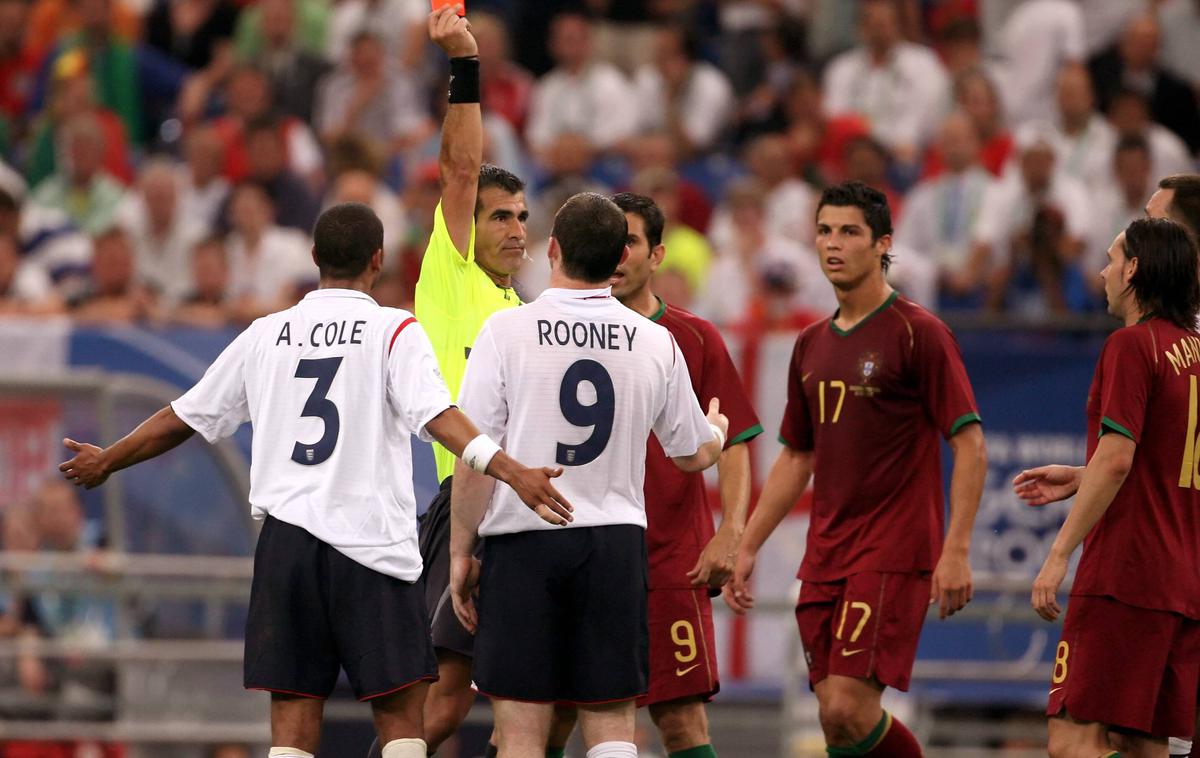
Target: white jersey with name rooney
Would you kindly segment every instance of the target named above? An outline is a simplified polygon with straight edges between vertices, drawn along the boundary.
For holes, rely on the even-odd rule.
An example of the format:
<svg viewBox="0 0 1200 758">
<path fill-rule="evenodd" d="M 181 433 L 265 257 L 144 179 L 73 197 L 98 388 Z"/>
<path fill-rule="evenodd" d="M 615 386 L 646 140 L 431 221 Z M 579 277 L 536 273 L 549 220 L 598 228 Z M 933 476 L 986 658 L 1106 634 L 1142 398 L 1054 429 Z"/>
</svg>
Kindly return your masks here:
<svg viewBox="0 0 1200 758">
<path fill-rule="evenodd" d="M 566 472 L 553 483 L 575 507 L 573 528 L 619 524 L 646 525 L 643 489 L 647 440 L 652 429 L 669 457 L 694 455 L 714 435 L 694 394 L 684 360 L 669 331 L 620 304 L 607 290 L 548 289 L 531 304 L 492 315 L 482 328 L 470 355 L 459 399 L 462 410 L 488 435 L 503 442 L 506 452 L 529 466 L 562 466 Z M 479 530 L 483 536 L 563 527 L 547 524 L 522 503 L 512 489 L 497 486 Z"/>
<path fill-rule="evenodd" d="M 210 442 L 230 435 L 246 420 L 253 425 L 250 503 L 254 519 L 269 516 L 302 528 L 367 568 L 411 582 L 419 578 L 422 568 L 417 540 L 410 442 L 411 433 L 428 440 L 425 424 L 453 405 L 426 334 L 408 311 L 380 306 L 365 293 L 343 289 L 322 289 L 310 293 L 296 306 L 258 319 L 228 346 L 194 387 L 171 404 L 177 416 Z"/>
</svg>

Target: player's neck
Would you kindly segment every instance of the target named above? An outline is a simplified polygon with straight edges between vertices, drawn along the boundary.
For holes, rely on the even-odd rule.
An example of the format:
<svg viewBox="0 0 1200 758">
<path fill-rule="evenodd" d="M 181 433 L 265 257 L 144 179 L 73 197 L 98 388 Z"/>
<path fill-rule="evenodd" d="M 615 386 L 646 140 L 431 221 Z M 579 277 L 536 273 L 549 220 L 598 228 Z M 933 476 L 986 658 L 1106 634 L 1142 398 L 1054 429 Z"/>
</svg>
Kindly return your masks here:
<svg viewBox="0 0 1200 758">
<path fill-rule="evenodd" d="M 1123 321 L 1126 327 L 1135 325 L 1145 319 L 1147 315 L 1140 306 L 1133 302 L 1129 306 L 1124 315 Z"/>
<path fill-rule="evenodd" d="M 562 271 L 561 267 L 556 267 L 552 270 L 549 282 L 549 287 L 559 289 L 592 290 L 603 289 L 608 286 L 606 283 L 588 282 L 571 278 Z"/>
<path fill-rule="evenodd" d="M 883 276 L 869 278 L 857 287 L 848 290 L 834 289 L 839 306 L 835 321 L 840 329 L 847 330 L 858 324 L 860 321 L 880 308 L 892 294 L 893 290 Z"/>
<path fill-rule="evenodd" d="M 358 291 L 370 295 L 372 288 L 372 283 L 362 278 L 348 279 L 342 279 L 322 278 L 318 284 L 318 289 L 342 289 Z"/>
<path fill-rule="evenodd" d="M 647 318 L 652 318 L 662 307 L 660 301 L 654 294 L 647 283 L 645 287 L 623 299 L 619 298 L 622 304 Z"/>
</svg>

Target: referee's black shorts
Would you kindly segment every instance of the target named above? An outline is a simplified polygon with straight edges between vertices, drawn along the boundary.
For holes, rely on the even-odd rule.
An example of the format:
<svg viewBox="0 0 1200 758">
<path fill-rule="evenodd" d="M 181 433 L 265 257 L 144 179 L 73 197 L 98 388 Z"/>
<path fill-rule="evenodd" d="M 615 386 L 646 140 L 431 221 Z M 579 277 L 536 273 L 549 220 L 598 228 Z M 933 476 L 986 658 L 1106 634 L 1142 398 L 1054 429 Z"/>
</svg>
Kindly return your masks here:
<svg viewBox="0 0 1200 758">
<path fill-rule="evenodd" d="M 480 691 L 492 697 L 525 701 L 591 704 L 632 699 L 646 693 L 648 676 L 647 567 L 644 528 L 632 525 L 614 525 L 516 533 L 487 537 L 483 553 L 473 676 Z"/>
<path fill-rule="evenodd" d="M 437 680 L 437 666 L 429 636 L 427 618 L 419 585 L 377 572 L 349 558 L 304 529 L 268 516 L 260 533 L 254 560 L 254 572 L 245 638 L 244 687 L 315 698 L 327 698 L 336 684 L 339 667 L 344 668 L 355 695 L 362 701 L 390 694 L 418 682 Z"/>
<path fill-rule="evenodd" d="M 418 527 L 420 552 L 423 562 L 424 601 L 427 614 L 431 621 L 432 642 L 435 650 L 447 650 L 469 657 L 473 656 L 475 638 L 459 621 L 454 611 L 449 589 L 450 537 L 451 525 L 451 491 L 452 477 L 447 477 L 425 513 L 420 518 Z"/>
</svg>

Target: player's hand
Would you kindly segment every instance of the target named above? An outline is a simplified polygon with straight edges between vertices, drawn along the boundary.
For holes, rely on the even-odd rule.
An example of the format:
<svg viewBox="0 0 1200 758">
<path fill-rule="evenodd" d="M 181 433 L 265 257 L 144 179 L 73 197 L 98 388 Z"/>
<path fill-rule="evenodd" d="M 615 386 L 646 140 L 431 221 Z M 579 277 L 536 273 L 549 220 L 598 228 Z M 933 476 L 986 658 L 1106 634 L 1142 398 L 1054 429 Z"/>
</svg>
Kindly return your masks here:
<svg viewBox="0 0 1200 758">
<path fill-rule="evenodd" d="M 1029 506 L 1040 506 L 1065 499 L 1074 495 L 1078 490 L 1083 472 L 1083 467 L 1060 465 L 1049 465 L 1021 471 L 1014 479 L 1013 484 L 1014 493 Z"/>
<path fill-rule="evenodd" d="M 938 603 L 939 607 L 939 618 L 944 619 L 962 609 L 973 598 L 973 588 L 971 570 L 966 554 L 943 551 L 933 573 L 932 580 L 930 604 Z"/>
<path fill-rule="evenodd" d="M 686 573 L 693 586 L 707 586 L 715 589 L 724 587 L 733 575 L 740 537 L 730 529 L 721 528 L 705 547 L 695 566 Z"/>
<path fill-rule="evenodd" d="M 749 582 L 755 566 L 756 555 L 743 549 L 738 552 L 732 577 L 730 581 L 724 586 L 722 595 L 730 609 L 739 615 L 743 615 L 754 606 L 754 598 L 749 589 Z"/>
<path fill-rule="evenodd" d="M 62 442 L 67 448 L 76 453 L 73 458 L 60 464 L 58 468 L 63 474 L 66 479 L 76 485 L 90 489 L 104 483 L 110 474 L 103 459 L 103 450 L 95 445 L 77 442 L 66 437 Z"/>
<path fill-rule="evenodd" d="M 526 505 L 545 521 L 555 525 L 565 525 L 573 520 L 573 507 L 549 481 L 563 474 L 563 468 L 525 468 L 516 474 L 508 483 Z"/>
<path fill-rule="evenodd" d="M 720 403 L 719 398 L 713 397 L 710 402 L 708 411 L 706 417 L 709 423 L 719 428 L 724 436 L 728 439 L 729 420 L 724 414 L 720 413 Z"/>
<path fill-rule="evenodd" d="M 480 574 L 480 561 L 470 555 L 450 555 L 450 590 L 453 608 L 458 619 L 471 634 L 476 634 L 478 621 L 474 598 L 477 592 Z"/>
<path fill-rule="evenodd" d="M 428 21 L 428 28 L 430 39 L 445 51 L 449 58 L 478 56 L 477 43 L 471 32 L 469 21 L 457 14 L 459 6 L 443 8 L 430 14 Z"/>
<path fill-rule="evenodd" d="M 1058 617 L 1062 610 L 1057 601 L 1056 594 L 1066 576 L 1068 568 L 1068 557 L 1059 556 L 1052 552 L 1046 559 L 1034 582 L 1031 597 L 1031 603 L 1039 616 L 1048 621 L 1053 621 Z"/>
</svg>

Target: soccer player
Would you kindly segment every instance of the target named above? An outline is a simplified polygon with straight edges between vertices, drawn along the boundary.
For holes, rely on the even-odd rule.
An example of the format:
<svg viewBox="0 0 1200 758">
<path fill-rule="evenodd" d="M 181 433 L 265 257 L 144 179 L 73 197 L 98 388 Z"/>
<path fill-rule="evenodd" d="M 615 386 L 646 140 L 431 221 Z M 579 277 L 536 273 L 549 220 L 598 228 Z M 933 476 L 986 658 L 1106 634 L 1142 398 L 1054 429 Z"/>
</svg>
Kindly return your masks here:
<svg viewBox="0 0 1200 758">
<path fill-rule="evenodd" d="M 415 313 L 429 334 L 440 369 L 454 398 L 458 393 L 468 357 L 482 324 L 492 313 L 521 305 L 511 279 L 525 258 L 527 211 L 522 180 L 509 172 L 492 165 L 482 165 L 483 140 L 477 47 L 466 19 L 458 17 L 452 7 L 430 15 L 430 36 L 449 55 L 451 77 L 449 103 L 443 125 L 439 163 L 442 192 L 415 292 Z M 426 740 L 432 752 L 458 729 L 476 698 L 471 686 L 472 636 L 463 629 L 454 613 L 447 589 L 449 578 L 450 495 L 455 457 L 449 450 L 434 445 L 440 490 L 420 522 L 421 552 L 425 562 L 425 594 L 440 678 L 431 688 L 425 713 Z"/>
<path fill-rule="evenodd" d="M 624 192 L 612 198 L 627 218 L 629 255 L 616 271 L 611 292 L 621 303 L 669 330 L 686 362 L 691 385 L 702 406 L 716 396 L 729 420 L 730 437 L 718 461 L 718 484 L 723 512 L 721 527 L 715 534 L 702 474 L 682 472 L 668 460 L 655 436 L 648 440 L 644 493 L 646 509 L 650 591 L 648 597 L 650 652 L 649 693 L 637 703 L 647 706 L 670 758 L 713 758 L 704 703 L 719 691 L 710 590 L 720 589 L 730 576 L 745 523 L 751 488 L 748 442 L 763 431 L 718 330 L 707 321 L 661 300 L 651 289 L 651 278 L 667 252 L 662 242 L 664 216 L 651 198 Z M 572 725 L 556 717 L 547 758 L 561 758 Z"/>
<path fill-rule="evenodd" d="M 459 398 L 465 410 L 485 417 L 484 427 L 503 437 L 515 455 L 549 455 L 567 469 L 558 486 L 575 505 L 574 520 L 557 529 L 539 519 L 524 518 L 511 498 L 462 466 L 456 466 L 453 509 L 451 584 L 455 609 L 469 629 L 477 630 L 474 675 L 480 691 L 492 696 L 500 758 L 527 758 L 545 751 L 555 702 L 576 704 L 589 758 L 633 758 L 634 699 L 647 693 L 647 571 L 643 490 L 647 439 L 652 429 L 666 454 L 684 471 L 700 471 L 718 461 L 729 426 L 714 397 L 706 420 L 688 380 L 688 366 L 669 331 L 616 302 L 608 285 L 619 262 L 627 255 L 627 223 L 620 208 L 603 196 L 585 192 L 569 199 L 555 217 L 550 245 L 551 285 L 532 305 L 492 315 L 477 339 Z M 477 535 L 485 536 L 481 570 L 473 556 Z M 471 592 L 479 582 L 478 612 Z"/>
<path fill-rule="evenodd" d="M 905 726 L 880 708 L 883 688 L 907 689 L 926 607 L 937 602 L 942 619 L 964 607 L 973 594 L 967 550 L 987 467 L 979 414 L 957 344 L 947 327 L 928 312 L 900 296 L 886 282 L 892 227 L 886 197 L 875 190 L 853 181 L 825 189 L 817 206 L 817 246 L 823 272 L 833 286 L 840 306 L 834 315 L 806 328 L 797 340 L 788 372 L 788 399 L 780 434 L 782 447 L 746 529 L 727 601 L 740 613 L 754 605 L 747 586 L 759 549 L 815 477 L 814 499 L 805 555 L 798 574 L 802 582 L 796 617 L 830 755 L 921 756 L 920 746 Z M 953 454 L 949 526 L 945 531 L 939 437 L 947 439 Z"/>
<path fill-rule="evenodd" d="M 520 499 L 556 521 L 570 515 L 565 503 L 549 483 L 550 469 L 527 469 L 496 450 L 452 403 L 423 329 L 407 311 L 380 307 L 368 294 L 383 268 L 383 227 L 367 206 L 343 203 L 324 212 L 315 226 L 313 258 L 320 272 L 320 287 L 294 307 L 256 320 L 228 346 L 193 388 L 107 449 L 65 440 L 76 456 L 59 466 L 69 480 L 89 488 L 102 483 L 111 473 L 166 452 L 198 432 L 209 442 L 231 435 L 245 420 L 253 423 L 250 503 L 254 517 L 264 522 L 257 546 L 246 634 L 244 686 L 271 692 L 272 758 L 310 758 L 317 748 L 324 702 L 343 667 L 358 698 L 371 703 L 384 758 L 424 758 L 422 705 L 436 668 L 421 591 L 411 467 L 410 434 L 435 439 L 511 485 Z"/>
<path fill-rule="evenodd" d="M 1046 466 L 1021 472 L 1014 481 L 1015 493 L 1033 506 L 1077 496 L 1033 586 L 1031 602 L 1041 617 L 1053 621 L 1061 612 L 1056 596 L 1075 548 L 1085 540 L 1052 673 L 1048 707 L 1050 755 L 1091 757 L 1105 755 L 1167 756 L 1167 737 L 1192 731 L 1200 673 L 1200 450 L 1197 444 L 1197 387 L 1200 376 L 1200 338 L 1195 325 L 1200 306 L 1200 281 L 1195 246 L 1183 226 L 1164 219 L 1140 219 L 1132 222 L 1110 247 L 1102 274 L 1109 312 L 1125 324 L 1106 339 L 1088 396 L 1088 457 L 1086 467 Z"/>
</svg>

